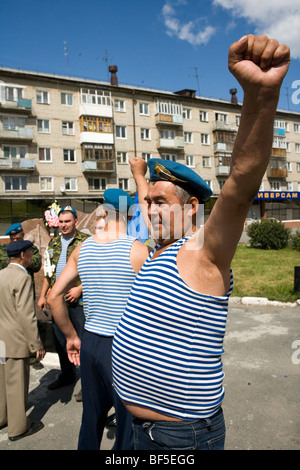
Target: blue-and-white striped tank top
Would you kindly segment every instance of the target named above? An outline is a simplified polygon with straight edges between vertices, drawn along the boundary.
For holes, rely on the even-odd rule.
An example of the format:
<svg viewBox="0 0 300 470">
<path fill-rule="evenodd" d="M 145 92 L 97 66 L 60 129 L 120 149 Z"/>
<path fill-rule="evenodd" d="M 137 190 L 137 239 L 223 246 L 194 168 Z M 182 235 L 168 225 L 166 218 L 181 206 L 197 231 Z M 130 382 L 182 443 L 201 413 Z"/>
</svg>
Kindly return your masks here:
<svg viewBox="0 0 300 470">
<path fill-rule="evenodd" d="M 133 283 L 136 276 L 130 262 L 130 251 L 135 238 L 130 236 L 126 236 L 110 243 L 96 243 L 92 236 L 84 241 L 80 250 L 77 268 L 82 283 L 83 293 L 83 301 L 84 313 L 86 318 L 85 325 L 85 329 L 93 333 L 106 336 L 113 336 L 117 325 L 123 312 Z"/>
<path fill-rule="evenodd" d="M 113 368 L 114 386 L 121 399 L 180 419 L 198 419 L 210 417 L 220 408 L 224 395 L 223 380 L 224 374 L 222 368 L 221 356 L 224 352 L 223 345 L 228 307 L 228 300 L 233 288 L 232 273 L 229 292 L 224 296 L 211 296 L 198 293 L 183 282 L 177 268 L 177 252 L 189 237 L 177 241 L 152 261 L 154 251 L 150 254 L 135 281 L 123 315 L 116 331 L 113 344 Z"/>
</svg>

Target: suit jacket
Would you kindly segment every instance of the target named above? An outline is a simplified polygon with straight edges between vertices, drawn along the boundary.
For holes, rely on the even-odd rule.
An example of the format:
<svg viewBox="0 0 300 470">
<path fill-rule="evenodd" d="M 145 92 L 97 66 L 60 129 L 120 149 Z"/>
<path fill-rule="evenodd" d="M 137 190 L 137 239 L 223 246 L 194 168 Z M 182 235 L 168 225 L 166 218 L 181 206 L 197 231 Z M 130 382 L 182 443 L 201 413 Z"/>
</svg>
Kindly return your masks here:
<svg viewBox="0 0 300 470">
<path fill-rule="evenodd" d="M 31 276 L 24 271 L 21 267 L 10 263 L 6 268 L 0 271 L 0 339 L 5 345 L 5 357 L 18 358 L 28 357 L 33 353 L 42 348 L 42 343 L 39 335 L 36 316 L 34 306 L 32 281 Z"/>
</svg>

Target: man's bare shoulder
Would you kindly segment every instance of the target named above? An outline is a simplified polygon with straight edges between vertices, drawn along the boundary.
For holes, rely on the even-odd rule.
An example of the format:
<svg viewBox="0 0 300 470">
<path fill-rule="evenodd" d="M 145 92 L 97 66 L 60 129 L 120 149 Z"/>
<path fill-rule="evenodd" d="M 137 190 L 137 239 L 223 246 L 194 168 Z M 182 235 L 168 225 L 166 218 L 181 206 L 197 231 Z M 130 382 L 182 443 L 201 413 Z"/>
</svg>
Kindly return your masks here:
<svg viewBox="0 0 300 470">
<path fill-rule="evenodd" d="M 131 264 L 135 272 L 138 273 L 142 266 L 146 260 L 151 250 L 148 246 L 141 242 L 137 240 L 133 242 L 130 254 L 130 258 Z"/>
</svg>

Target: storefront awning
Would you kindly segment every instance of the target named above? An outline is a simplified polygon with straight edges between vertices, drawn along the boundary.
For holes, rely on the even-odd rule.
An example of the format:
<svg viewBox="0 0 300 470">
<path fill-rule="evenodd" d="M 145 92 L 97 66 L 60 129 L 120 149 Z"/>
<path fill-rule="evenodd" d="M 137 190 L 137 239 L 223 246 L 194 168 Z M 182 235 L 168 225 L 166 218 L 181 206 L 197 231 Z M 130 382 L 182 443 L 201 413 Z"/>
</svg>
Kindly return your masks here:
<svg viewBox="0 0 300 470">
<path fill-rule="evenodd" d="M 258 200 L 295 200 L 300 199 L 300 192 L 294 191 L 259 191 L 255 199 Z"/>
</svg>

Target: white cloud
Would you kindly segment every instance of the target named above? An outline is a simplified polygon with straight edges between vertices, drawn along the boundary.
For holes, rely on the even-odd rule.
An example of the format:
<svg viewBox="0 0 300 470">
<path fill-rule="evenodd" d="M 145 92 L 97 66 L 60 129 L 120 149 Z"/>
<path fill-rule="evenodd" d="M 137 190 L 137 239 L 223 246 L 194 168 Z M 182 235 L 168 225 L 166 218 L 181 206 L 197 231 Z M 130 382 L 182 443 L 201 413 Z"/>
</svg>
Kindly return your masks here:
<svg viewBox="0 0 300 470">
<path fill-rule="evenodd" d="M 172 2 L 167 2 L 164 6 L 162 10 L 163 20 L 165 25 L 167 29 L 166 33 L 170 36 L 175 36 L 180 39 L 186 41 L 191 44 L 195 46 L 200 45 L 207 44 L 217 29 L 208 25 L 201 28 L 200 24 L 201 22 L 201 18 L 185 23 L 181 23 L 177 17 L 176 7 L 186 3 L 185 1 L 179 0 Z"/>
<path fill-rule="evenodd" d="M 296 59 L 300 59 L 300 0 L 213 0 L 213 4 L 224 8 L 231 11 L 235 19 L 242 17 L 255 27 L 254 34 L 265 34 L 270 37 L 279 40 L 279 42 L 289 45 L 292 57 Z"/>
</svg>

